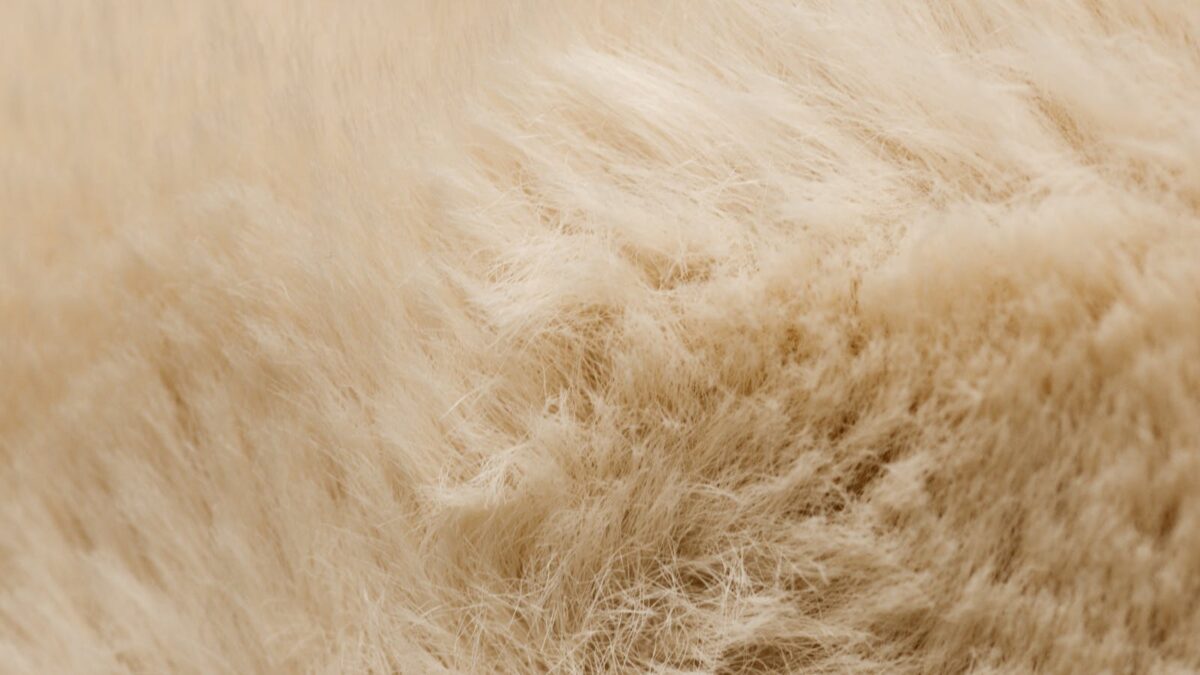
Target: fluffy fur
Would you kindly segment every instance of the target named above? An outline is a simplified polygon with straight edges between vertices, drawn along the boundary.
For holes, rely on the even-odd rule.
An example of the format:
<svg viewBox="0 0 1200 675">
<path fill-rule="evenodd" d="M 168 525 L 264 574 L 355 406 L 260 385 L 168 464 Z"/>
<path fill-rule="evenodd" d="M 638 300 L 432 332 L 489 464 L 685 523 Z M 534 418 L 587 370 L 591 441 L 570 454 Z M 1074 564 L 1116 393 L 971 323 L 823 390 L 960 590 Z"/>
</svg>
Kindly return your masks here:
<svg viewBox="0 0 1200 675">
<path fill-rule="evenodd" d="M 1190 0 L 738 0 L 234 2 L 11 0 L 0 6 L 0 189 L 0 672 L 23 673 L 1196 672 L 1200 663 L 1200 4 Z"/>
</svg>

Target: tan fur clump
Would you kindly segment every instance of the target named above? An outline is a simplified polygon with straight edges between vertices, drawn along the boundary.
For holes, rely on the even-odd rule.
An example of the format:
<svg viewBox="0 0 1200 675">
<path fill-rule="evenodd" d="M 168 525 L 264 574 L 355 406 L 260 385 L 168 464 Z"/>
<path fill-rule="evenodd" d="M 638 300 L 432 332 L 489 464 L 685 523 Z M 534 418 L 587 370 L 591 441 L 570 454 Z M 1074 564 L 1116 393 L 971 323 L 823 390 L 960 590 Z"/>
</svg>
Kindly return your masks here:
<svg viewBox="0 0 1200 675">
<path fill-rule="evenodd" d="M 739 0 L 238 2 L 14 0 L 0 11 L 0 673 L 726 673 L 1193 672 L 1200 667 L 1200 5 L 1192 0 L 817 1 Z"/>
</svg>

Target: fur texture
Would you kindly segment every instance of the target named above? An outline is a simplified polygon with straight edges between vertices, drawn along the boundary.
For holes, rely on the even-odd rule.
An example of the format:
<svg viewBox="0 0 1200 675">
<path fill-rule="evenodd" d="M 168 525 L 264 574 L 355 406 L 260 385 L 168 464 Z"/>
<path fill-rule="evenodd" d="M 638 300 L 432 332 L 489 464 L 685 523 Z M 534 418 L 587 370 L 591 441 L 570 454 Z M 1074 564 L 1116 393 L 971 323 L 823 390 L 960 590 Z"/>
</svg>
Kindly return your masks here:
<svg viewBox="0 0 1200 675">
<path fill-rule="evenodd" d="M 237 2 L 10 0 L 0 7 L 0 180 L 0 673 L 1196 672 L 1200 663 L 1200 4 L 1192 0 L 739 0 Z"/>
</svg>

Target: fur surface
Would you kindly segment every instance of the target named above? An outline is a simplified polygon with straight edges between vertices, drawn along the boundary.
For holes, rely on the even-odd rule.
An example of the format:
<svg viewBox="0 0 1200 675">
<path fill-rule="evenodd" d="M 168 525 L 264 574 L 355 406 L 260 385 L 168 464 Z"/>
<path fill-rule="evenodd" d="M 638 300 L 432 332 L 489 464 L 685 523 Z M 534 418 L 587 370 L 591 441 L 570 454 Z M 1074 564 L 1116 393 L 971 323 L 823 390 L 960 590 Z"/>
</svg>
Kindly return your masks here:
<svg viewBox="0 0 1200 675">
<path fill-rule="evenodd" d="M 1192 0 L 484 1 L 239 2 L 14 0 L 0 6 L 0 180 L 0 673 L 1197 672 L 1200 659 L 1200 4 Z"/>
</svg>

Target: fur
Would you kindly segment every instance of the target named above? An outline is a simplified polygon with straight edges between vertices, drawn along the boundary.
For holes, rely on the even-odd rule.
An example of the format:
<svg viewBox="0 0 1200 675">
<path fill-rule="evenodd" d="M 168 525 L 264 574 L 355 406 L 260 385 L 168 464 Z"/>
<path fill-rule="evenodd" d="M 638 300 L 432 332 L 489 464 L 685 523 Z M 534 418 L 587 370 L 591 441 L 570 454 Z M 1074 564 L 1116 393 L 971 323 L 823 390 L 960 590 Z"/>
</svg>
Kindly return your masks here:
<svg viewBox="0 0 1200 675">
<path fill-rule="evenodd" d="M 171 1 L 11 0 L 0 7 L 0 584 L 0 673 L 723 673 L 1196 672 L 1200 667 L 1200 78 L 1200 4 L 1190 0 L 757 0 Z"/>
</svg>

